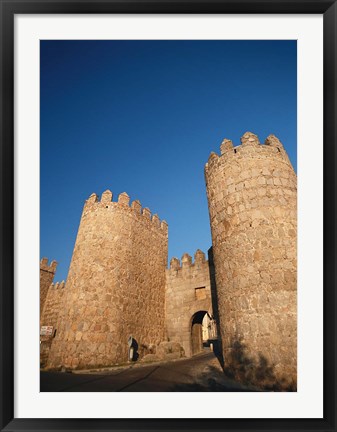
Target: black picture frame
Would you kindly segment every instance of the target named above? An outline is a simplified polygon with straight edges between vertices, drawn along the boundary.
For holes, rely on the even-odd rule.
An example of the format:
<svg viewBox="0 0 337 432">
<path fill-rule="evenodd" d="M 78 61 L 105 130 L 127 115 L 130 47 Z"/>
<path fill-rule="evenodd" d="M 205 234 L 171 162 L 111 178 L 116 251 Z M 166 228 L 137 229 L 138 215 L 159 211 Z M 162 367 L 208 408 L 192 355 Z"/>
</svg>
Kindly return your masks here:
<svg viewBox="0 0 337 432">
<path fill-rule="evenodd" d="M 0 251 L 1 299 L 0 364 L 1 382 L 0 425 L 2 431 L 69 431 L 92 430 L 98 431 L 159 430 L 230 430 L 311 431 L 336 431 L 336 415 L 337 411 L 336 390 L 336 354 L 337 350 L 336 329 L 336 173 L 337 166 L 336 161 L 336 100 L 337 78 L 336 73 L 337 57 L 336 53 L 337 35 L 337 1 L 317 0 L 210 0 L 173 1 L 161 0 L 108 0 L 102 1 L 68 0 L 0 0 L 1 58 L 1 170 Z M 187 13 L 238 14 L 323 14 L 324 30 L 324 378 L 324 419 L 130 419 L 34 419 L 14 418 L 14 215 L 14 14 L 56 14 L 134 13 L 138 14 L 155 13 L 183 14 Z"/>
</svg>

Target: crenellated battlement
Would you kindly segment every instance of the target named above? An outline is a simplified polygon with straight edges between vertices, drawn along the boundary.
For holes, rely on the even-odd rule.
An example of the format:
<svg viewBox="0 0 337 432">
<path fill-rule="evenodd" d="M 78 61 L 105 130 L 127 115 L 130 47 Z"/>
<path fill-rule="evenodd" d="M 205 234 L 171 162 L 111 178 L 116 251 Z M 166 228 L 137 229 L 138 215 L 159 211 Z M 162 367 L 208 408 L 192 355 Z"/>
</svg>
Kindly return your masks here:
<svg viewBox="0 0 337 432">
<path fill-rule="evenodd" d="M 172 270 L 175 271 L 180 270 L 186 268 L 191 268 L 197 265 L 203 264 L 207 262 L 206 258 L 205 257 L 205 253 L 203 252 L 199 249 L 198 248 L 194 255 L 194 263 L 192 259 L 192 258 L 188 253 L 184 253 L 180 261 L 177 257 L 172 257 L 170 261 L 170 266 L 168 270 Z"/>
<path fill-rule="evenodd" d="M 206 260 L 205 255 L 204 251 L 203 253 L 200 249 L 197 249 L 196 253 L 195 251 L 194 260 L 195 264 L 202 263 L 204 263 Z"/>
<path fill-rule="evenodd" d="M 57 282 L 53 283 L 50 285 L 50 289 L 56 289 L 54 290 L 60 289 L 64 289 L 65 285 L 65 281 L 63 279 L 61 282 Z"/>
<path fill-rule="evenodd" d="M 192 264 L 192 257 L 187 253 L 186 253 L 182 256 L 181 260 L 182 268 L 190 267 Z"/>
<path fill-rule="evenodd" d="M 118 199 L 118 203 L 122 205 L 129 206 L 130 199 L 129 195 L 125 192 L 121 192 L 123 193 L 119 194 Z"/>
<path fill-rule="evenodd" d="M 173 257 L 172 259 L 171 257 L 170 264 L 170 269 L 177 270 L 179 270 L 181 268 L 181 264 L 179 259 L 175 257 Z"/>
<path fill-rule="evenodd" d="M 142 207 L 142 206 L 139 200 L 135 200 L 130 204 L 130 196 L 125 192 L 120 193 L 117 198 L 117 201 L 113 201 L 113 193 L 109 190 L 107 190 L 102 193 L 101 198 L 95 193 L 92 193 L 89 197 L 85 202 L 84 208 L 84 212 L 89 211 L 95 210 L 99 208 L 107 208 L 105 209 L 113 208 L 128 209 L 132 210 L 137 215 L 139 215 L 145 219 L 151 221 L 153 225 L 161 230 L 165 233 L 169 232 L 168 231 L 168 225 L 165 220 L 161 220 L 157 214 L 152 215 L 151 210 L 147 207 Z"/>
<path fill-rule="evenodd" d="M 58 261 L 52 260 L 50 264 L 48 262 L 48 258 L 44 257 L 40 260 L 40 270 L 49 272 L 50 273 L 55 273 L 56 271 L 57 265 L 58 263 L 56 262 Z"/>
<path fill-rule="evenodd" d="M 246 132 L 240 139 L 241 144 L 235 146 L 232 141 L 226 138 L 222 142 L 220 146 L 220 155 L 214 152 L 211 152 L 205 167 L 206 172 L 211 167 L 224 159 L 230 159 L 247 156 L 252 157 L 253 152 L 258 156 L 266 156 L 266 153 L 285 160 L 289 162 L 288 157 L 281 142 L 276 136 L 272 134 L 267 137 L 263 143 L 260 142 L 258 136 L 251 132 Z"/>
</svg>

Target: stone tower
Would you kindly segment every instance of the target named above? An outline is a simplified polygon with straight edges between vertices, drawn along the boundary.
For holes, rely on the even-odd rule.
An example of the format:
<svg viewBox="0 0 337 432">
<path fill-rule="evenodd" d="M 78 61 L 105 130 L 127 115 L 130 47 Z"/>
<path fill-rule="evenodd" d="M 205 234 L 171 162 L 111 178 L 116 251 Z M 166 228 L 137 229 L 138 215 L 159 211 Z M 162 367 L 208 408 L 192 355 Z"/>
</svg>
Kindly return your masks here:
<svg viewBox="0 0 337 432">
<path fill-rule="evenodd" d="M 67 368 L 81 368 L 103 366 L 128 362 L 128 338 L 132 336 L 137 345 L 136 350 L 140 356 L 165 339 L 165 272 L 167 260 L 168 234 L 168 227 L 165 221 L 160 222 L 157 215 L 151 216 L 150 209 L 142 208 L 139 201 L 134 201 L 129 207 L 129 196 L 125 193 L 120 194 L 117 202 L 112 202 L 112 192 L 104 191 L 99 202 L 96 194 L 91 195 L 84 206 L 65 289 L 63 310 L 59 314 L 57 335 L 52 345 L 48 361 L 48 367 L 55 368 L 63 366 Z"/>
<path fill-rule="evenodd" d="M 241 139 L 241 145 L 233 147 L 232 141 L 225 139 L 221 145 L 221 156 L 212 152 L 205 167 L 205 173 L 211 228 L 222 347 L 225 366 L 235 368 L 235 362 L 247 365 L 243 378 L 263 379 L 264 375 L 273 375 L 282 387 L 296 387 L 297 361 L 297 262 L 296 239 L 297 227 L 297 180 L 296 175 L 281 142 L 273 135 L 268 136 L 264 144 L 260 144 L 257 136 L 247 131 Z"/>
</svg>

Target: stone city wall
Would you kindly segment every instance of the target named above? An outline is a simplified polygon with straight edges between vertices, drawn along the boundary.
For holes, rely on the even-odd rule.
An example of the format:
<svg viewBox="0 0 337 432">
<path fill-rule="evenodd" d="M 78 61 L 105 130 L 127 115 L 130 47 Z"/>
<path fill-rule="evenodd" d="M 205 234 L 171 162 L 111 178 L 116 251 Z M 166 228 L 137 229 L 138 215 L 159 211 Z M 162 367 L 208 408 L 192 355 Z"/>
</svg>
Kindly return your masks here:
<svg viewBox="0 0 337 432">
<path fill-rule="evenodd" d="M 221 156 L 212 153 L 205 167 L 205 172 L 212 238 L 221 336 L 225 366 L 229 367 L 237 361 L 242 365 L 245 358 L 249 366 L 243 379 L 254 378 L 254 371 L 261 376 L 275 377 L 281 386 L 296 387 L 297 343 L 297 253 L 296 249 L 297 235 L 297 178 L 282 144 L 275 136 L 269 135 L 264 144 L 260 144 L 257 136 L 251 133 L 247 133 L 242 137 L 240 146 L 234 147 L 230 140 L 224 140 L 221 146 Z"/>
<path fill-rule="evenodd" d="M 85 203 L 66 284 L 64 307 L 61 312 L 56 337 L 51 348 L 48 363 L 48 368 L 82 368 L 104 366 L 128 362 L 128 339 L 131 335 L 137 344 L 135 355 L 143 356 L 165 339 L 165 271 L 167 260 L 168 227 L 165 221 L 160 222 L 157 215 L 151 216 L 150 209 L 142 208 L 139 201 L 134 201 L 129 207 L 129 196 L 125 193 L 120 194 L 117 202 L 112 202 L 112 193 L 106 190 L 99 201 L 96 194 L 92 194 Z"/>
<path fill-rule="evenodd" d="M 43 326 L 49 326 L 53 327 L 52 335 L 47 336 L 45 335 L 40 335 L 40 361 L 42 368 L 46 365 L 51 345 L 57 333 L 57 324 L 61 308 L 63 307 L 63 303 L 65 288 L 65 284 L 63 280 L 61 283 L 57 282 L 50 285 L 46 298 L 44 306 L 40 320 L 40 331 Z"/>
<path fill-rule="evenodd" d="M 42 258 L 40 262 L 40 318 L 42 313 L 42 312 L 47 295 L 50 286 L 53 281 L 55 275 L 57 264 L 57 262 L 53 260 L 50 264 L 49 266 L 48 262 L 48 258 Z"/>
<path fill-rule="evenodd" d="M 205 255 L 202 251 L 197 250 L 194 257 L 194 263 L 192 263 L 192 258 L 186 252 L 183 256 L 181 262 L 176 258 L 172 258 L 170 262 L 170 268 L 166 270 L 166 318 L 167 334 L 170 340 L 178 342 L 183 346 L 186 356 L 188 357 L 194 354 L 191 343 L 191 331 L 193 316 L 200 311 L 205 311 L 212 315 L 211 289 L 210 282 L 209 262 L 205 259 Z"/>
</svg>

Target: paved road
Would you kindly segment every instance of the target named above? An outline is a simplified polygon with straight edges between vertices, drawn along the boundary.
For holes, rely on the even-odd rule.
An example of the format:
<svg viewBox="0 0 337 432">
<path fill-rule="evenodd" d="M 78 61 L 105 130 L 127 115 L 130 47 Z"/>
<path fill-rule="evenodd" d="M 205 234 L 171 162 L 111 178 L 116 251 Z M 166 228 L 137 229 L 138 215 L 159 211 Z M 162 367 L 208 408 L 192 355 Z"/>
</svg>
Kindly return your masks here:
<svg viewBox="0 0 337 432">
<path fill-rule="evenodd" d="M 224 375 L 217 359 L 212 352 L 206 352 L 192 358 L 143 366 L 136 364 L 127 368 L 113 370 L 99 374 L 99 372 L 82 374 L 54 372 L 41 372 L 40 379 L 40 390 L 47 392 L 120 392 L 124 391 L 129 392 L 142 392 L 149 391 L 153 392 L 174 391 L 223 391 L 228 392 L 249 391 L 248 389 L 228 379 Z"/>
</svg>

